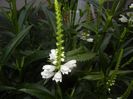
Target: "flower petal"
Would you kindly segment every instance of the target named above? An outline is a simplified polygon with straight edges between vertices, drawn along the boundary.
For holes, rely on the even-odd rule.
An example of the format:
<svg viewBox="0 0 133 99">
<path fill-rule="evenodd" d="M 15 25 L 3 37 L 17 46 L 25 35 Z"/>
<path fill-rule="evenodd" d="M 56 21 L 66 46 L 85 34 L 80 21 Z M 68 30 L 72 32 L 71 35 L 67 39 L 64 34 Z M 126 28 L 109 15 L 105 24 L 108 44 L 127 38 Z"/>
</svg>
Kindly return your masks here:
<svg viewBox="0 0 133 99">
<path fill-rule="evenodd" d="M 57 84 L 57 82 L 62 82 L 62 75 L 60 71 L 59 71 L 56 73 L 55 74 L 52 80 L 55 80 Z"/>
<path fill-rule="evenodd" d="M 52 61 L 55 61 L 56 59 L 56 49 L 51 49 L 51 53 L 49 55 L 50 58 L 48 58 Z"/>
<path fill-rule="evenodd" d="M 76 60 L 71 60 L 64 64 L 66 66 L 70 68 L 68 69 L 74 69 L 72 68 L 76 67 Z"/>
<path fill-rule="evenodd" d="M 72 71 L 71 70 L 67 65 L 61 65 L 61 69 L 59 70 L 63 73 L 61 74 L 67 74 Z"/>
<path fill-rule="evenodd" d="M 118 19 L 120 20 L 120 21 L 124 23 L 128 22 L 128 19 L 123 15 L 119 15 L 122 17 Z"/>
<path fill-rule="evenodd" d="M 55 70 L 55 66 L 53 65 L 44 65 L 43 67 L 44 71 L 51 72 L 53 72 Z"/>
<path fill-rule="evenodd" d="M 54 74 L 54 72 L 50 72 L 42 71 L 41 74 L 42 78 L 46 79 L 51 78 Z"/>
<path fill-rule="evenodd" d="M 89 38 L 88 37 L 87 42 L 93 42 L 94 39 L 93 38 Z"/>
</svg>

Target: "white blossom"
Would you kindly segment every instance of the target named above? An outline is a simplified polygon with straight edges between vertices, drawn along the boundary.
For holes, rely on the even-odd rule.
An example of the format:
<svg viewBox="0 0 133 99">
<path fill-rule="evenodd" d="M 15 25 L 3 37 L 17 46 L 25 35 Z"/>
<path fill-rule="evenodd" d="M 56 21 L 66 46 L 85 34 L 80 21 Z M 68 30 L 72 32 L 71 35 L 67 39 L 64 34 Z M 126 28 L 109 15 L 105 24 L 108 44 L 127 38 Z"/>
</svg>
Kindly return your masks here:
<svg viewBox="0 0 133 99">
<path fill-rule="evenodd" d="M 118 19 L 120 20 L 120 21 L 124 23 L 128 22 L 128 19 L 123 15 L 119 15 L 122 17 Z"/>
<path fill-rule="evenodd" d="M 61 74 L 67 74 L 72 71 L 71 70 L 67 65 L 61 65 L 61 69 L 59 70 L 63 73 Z"/>
<path fill-rule="evenodd" d="M 54 74 L 55 66 L 51 65 L 44 65 L 42 69 L 44 70 L 41 72 L 42 78 L 47 79 L 47 78 L 51 78 Z"/>
<path fill-rule="evenodd" d="M 89 38 L 88 37 L 87 42 L 93 42 L 94 39 L 93 38 Z"/>
<path fill-rule="evenodd" d="M 57 84 L 57 82 L 62 82 L 62 75 L 60 71 L 56 72 L 52 80 L 55 80 Z"/>
<path fill-rule="evenodd" d="M 41 74 L 42 78 L 46 79 L 51 78 L 54 74 L 54 72 L 42 71 Z"/>
<path fill-rule="evenodd" d="M 129 8 L 133 8 L 133 2 L 129 7 Z"/>
<path fill-rule="evenodd" d="M 49 72 L 53 72 L 55 70 L 55 66 L 53 65 L 44 65 L 43 68 L 43 70 Z"/>
<path fill-rule="evenodd" d="M 49 55 L 50 58 L 49 58 L 52 62 L 56 60 L 56 49 L 52 49 L 50 54 Z"/>
<path fill-rule="evenodd" d="M 71 60 L 66 63 L 64 65 L 69 67 L 70 69 L 74 69 L 72 68 L 76 67 L 76 60 Z"/>
<path fill-rule="evenodd" d="M 62 65 L 61 65 L 60 69 L 58 69 L 56 68 L 56 64 L 58 60 L 55 58 L 57 58 L 57 54 L 58 50 L 54 49 L 52 49 L 49 55 L 50 56 L 49 60 L 50 59 L 52 63 L 53 64 L 55 65 L 45 65 L 42 67 L 43 71 L 41 73 L 42 78 L 47 79 L 52 77 L 53 76 L 52 80 L 55 80 L 56 84 L 58 82 L 62 82 L 62 74 L 67 74 L 72 71 L 73 68 L 76 67 L 76 60 L 71 60 Z M 61 55 L 61 60 L 63 63 L 64 60 L 64 56 L 65 58 L 64 53 L 64 51 Z M 63 46 L 62 49 L 64 49 Z"/>
</svg>

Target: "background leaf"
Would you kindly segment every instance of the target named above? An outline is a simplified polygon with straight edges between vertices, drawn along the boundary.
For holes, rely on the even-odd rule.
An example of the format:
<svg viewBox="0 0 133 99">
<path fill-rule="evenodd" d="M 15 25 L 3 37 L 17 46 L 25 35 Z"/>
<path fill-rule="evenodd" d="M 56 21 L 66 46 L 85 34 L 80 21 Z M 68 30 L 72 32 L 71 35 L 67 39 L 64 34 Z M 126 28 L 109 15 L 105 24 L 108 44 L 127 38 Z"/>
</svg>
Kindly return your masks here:
<svg viewBox="0 0 133 99">
<path fill-rule="evenodd" d="M 15 48 L 23 41 L 24 37 L 28 34 L 30 29 L 31 29 L 32 26 L 29 26 L 21 32 L 16 35 L 16 37 L 14 37 L 12 41 L 9 43 L 5 49 L 1 58 L 1 64 L 4 64 L 8 59 L 11 55 Z"/>
</svg>

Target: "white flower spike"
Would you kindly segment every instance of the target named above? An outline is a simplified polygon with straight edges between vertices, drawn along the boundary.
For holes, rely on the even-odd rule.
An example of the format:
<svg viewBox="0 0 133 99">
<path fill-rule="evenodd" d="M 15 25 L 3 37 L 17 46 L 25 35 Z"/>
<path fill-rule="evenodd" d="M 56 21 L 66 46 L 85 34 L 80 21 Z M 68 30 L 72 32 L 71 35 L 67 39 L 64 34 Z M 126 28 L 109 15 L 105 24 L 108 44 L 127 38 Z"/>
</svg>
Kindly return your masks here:
<svg viewBox="0 0 133 99">
<path fill-rule="evenodd" d="M 119 15 L 122 17 L 118 19 L 120 20 L 120 21 L 124 23 L 128 22 L 128 19 L 123 15 Z"/>
<path fill-rule="evenodd" d="M 55 74 L 52 80 L 55 80 L 56 84 L 58 82 L 62 82 L 62 75 L 60 71 L 59 71 L 56 73 Z"/>
</svg>

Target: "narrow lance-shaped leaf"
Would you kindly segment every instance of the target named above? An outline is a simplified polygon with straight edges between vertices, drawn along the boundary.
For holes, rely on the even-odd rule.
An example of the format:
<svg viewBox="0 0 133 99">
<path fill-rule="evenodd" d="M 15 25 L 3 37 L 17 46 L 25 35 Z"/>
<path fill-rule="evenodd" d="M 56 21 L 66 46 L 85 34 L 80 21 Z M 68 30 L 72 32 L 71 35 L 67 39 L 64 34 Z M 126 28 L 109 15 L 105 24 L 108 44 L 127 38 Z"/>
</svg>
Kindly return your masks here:
<svg viewBox="0 0 133 99">
<path fill-rule="evenodd" d="M 120 99 L 128 99 L 128 97 L 133 89 L 133 80 L 132 80 L 124 94 L 122 95 Z"/>
<path fill-rule="evenodd" d="M 1 64 L 4 64 L 9 58 L 16 47 L 23 41 L 24 37 L 28 34 L 30 29 L 31 29 L 32 26 L 29 26 L 21 32 L 16 35 L 16 36 L 6 47 L 1 58 Z"/>
<path fill-rule="evenodd" d="M 43 59 L 47 57 L 48 57 L 48 51 L 40 50 L 42 51 L 37 51 L 33 52 L 26 57 L 25 60 L 24 66 L 29 65 L 29 64 L 38 60 Z"/>
<path fill-rule="evenodd" d="M 88 61 L 95 57 L 96 55 L 96 53 L 92 52 L 87 52 L 83 49 L 81 48 L 77 48 L 79 49 L 75 49 L 71 51 L 68 51 L 66 54 L 66 60 L 68 61 L 74 59 L 78 61 Z"/>
<path fill-rule="evenodd" d="M 54 97 L 52 93 L 48 90 L 42 86 L 35 84 L 25 84 L 21 86 L 20 85 L 18 91 L 26 93 L 36 97 L 39 99 L 54 99 Z M 20 89 L 20 87 L 21 87 L 21 88 Z"/>
<path fill-rule="evenodd" d="M 94 74 L 89 74 L 85 76 L 82 78 L 81 77 L 81 81 L 82 79 L 87 80 L 100 80 L 104 78 L 104 77 L 103 73 L 97 72 L 92 73 Z"/>
<path fill-rule="evenodd" d="M 27 5 L 25 5 L 25 6 L 22 10 L 19 16 L 18 22 L 19 26 L 20 31 L 23 27 L 23 25 L 25 21 L 28 16 L 30 10 L 33 4 L 31 3 Z M 25 9 L 24 10 L 24 8 L 25 8 Z"/>
<path fill-rule="evenodd" d="M 56 33 L 56 24 L 54 16 L 54 14 L 50 11 L 43 5 L 41 7 L 43 12 L 44 12 L 47 18 L 49 24 L 52 28 L 55 33 Z"/>
</svg>

